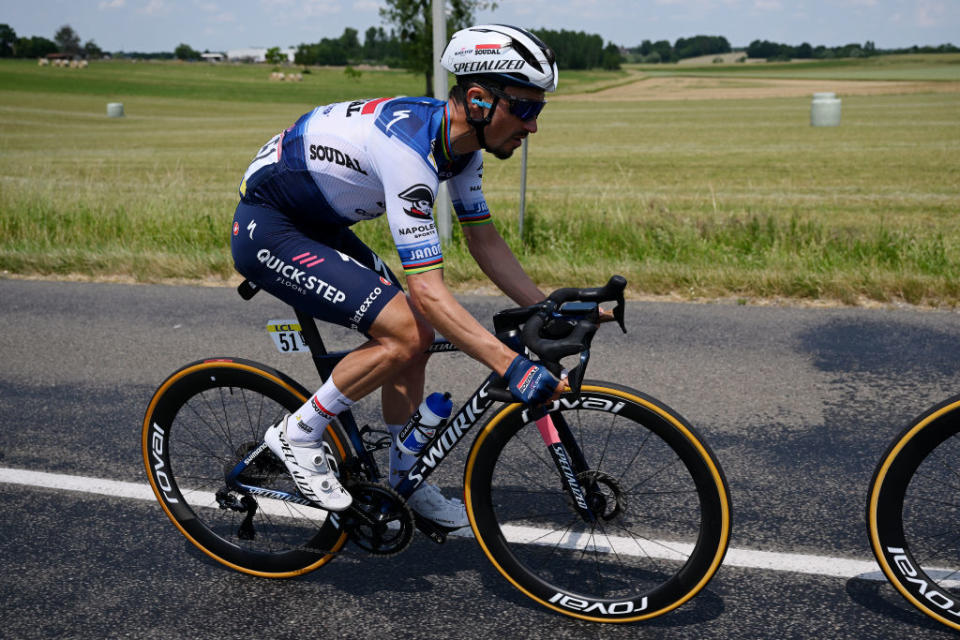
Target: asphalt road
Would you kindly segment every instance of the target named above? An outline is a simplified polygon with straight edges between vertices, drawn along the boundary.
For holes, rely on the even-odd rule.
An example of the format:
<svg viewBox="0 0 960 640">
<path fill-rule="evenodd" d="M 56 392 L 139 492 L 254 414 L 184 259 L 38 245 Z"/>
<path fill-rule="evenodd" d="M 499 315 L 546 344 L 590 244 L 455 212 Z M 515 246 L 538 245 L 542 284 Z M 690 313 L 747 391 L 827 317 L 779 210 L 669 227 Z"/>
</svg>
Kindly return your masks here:
<svg viewBox="0 0 960 640">
<path fill-rule="evenodd" d="M 727 564 L 700 595 L 676 611 L 645 624 L 610 626 L 571 620 L 538 607 L 500 578 L 471 539 L 452 539 L 440 547 L 419 536 L 403 555 L 386 560 L 349 552 L 315 573 L 285 582 L 260 579 L 230 571 L 201 555 L 174 529 L 155 502 L 0 481 L 0 638 L 305 638 L 491 638 L 937 638 L 951 635 L 912 609 L 888 584 L 859 576 L 840 577 Z M 734 507 L 733 549 L 871 561 L 863 521 L 866 488 L 874 466 L 890 439 L 925 407 L 960 391 L 960 313 L 906 310 L 823 309 L 630 302 L 627 336 L 608 326 L 598 335 L 588 376 L 631 385 L 666 402 L 694 423 L 718 455 L 730 484 Z M 155 388 L 172 371 L 191 360 L 220 355 L 241 356 L 276 366 L 313 389 L 317 378 L 308 357 L 277 353 L 263 328 L 267 320 L 292 317 L 289 311 L 264 293 L 245 303 L 230 289 L 0 280 L 0 468 L 66 474 L 146 485 L 138 444 L 143 412 Z M 466 397 L 484 371 L 461 354 L 437 356 L 431 366 L 428 387 Z M 450 458 L 436 478 L 446 487 L 459 487 L 465 445 Z M 507 303 L 503 298 L 465 297 L 461 299 L 482 320 Z M 333 346 L 346 348 L 359 340 L 335 328 L 327 333 Z M 376 422 L 378 408 L 370 401 L 361 404 L 360 420 Z"/>
</svg>

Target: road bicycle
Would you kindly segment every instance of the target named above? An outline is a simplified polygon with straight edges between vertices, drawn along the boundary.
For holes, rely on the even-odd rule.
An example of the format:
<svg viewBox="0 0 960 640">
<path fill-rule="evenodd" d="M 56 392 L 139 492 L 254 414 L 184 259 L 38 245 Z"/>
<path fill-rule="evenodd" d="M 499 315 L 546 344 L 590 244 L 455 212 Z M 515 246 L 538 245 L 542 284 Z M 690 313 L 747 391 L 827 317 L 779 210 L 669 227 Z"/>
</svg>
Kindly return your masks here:
<svg viewBox="0 0 960 640">
<path fill-rule="evenodd" d="M 871 481 L 867 504 L 867 529 L 873 552 L 886 577 L 903 596 L 924 614 L 954 629 L 960 630 L 960 531 L 957 524 L 960 519 L 960 395 L 956 395 L 929 409 L 919 416 L 894 439 L 879 462 Z"/>
<path fill-rule="evenodd" d="M 388 432 L 366 425 L 359 428 L 351 411 L 342 412 L 325 431 L 322 446 L 327 460 L 354 499 L 352 506 L 339 514 L 322 510 L 299 494 L 284 467 L 263 443 L 264 430 L 311 397 L 305 387 L 272 367 L 235 357 L 208 358 L 185 365 L 164 381 L 151 399 L 142 429 L 142 456 L 156 497 L 178 530 L 212 559 L 243 573 L 272 578 L 296 577 L 323 566 L 352 545 L 369 554 L 391 555 L 408 547 L 417 529 L 439 544 L 452 532 L 416 515 L 404 501 L 472 430 L 476 432 L 464 468 L 464 499 L 472 533 L 487 558 L 510 583 L 539 604 L 572 617 L 601 622 L 630 622 L 652 618 L 678 607 L 703 589 L 721 565 L 731 532 L 730 500 L 726 479 L 712 451 L 685 419 L 662 403 L 625 385 L 583 379 L 599 320 L 599 303 L 617 302 L 613 315 L 624 332 L 624 278 L 615 275 L 603 288 L 560 288 L 540 304 L 498 312 L 494 318 L 495 335 L 516 350 L 524 350 L 559 376 L 569 362 L 569 390 L 548 405 L 528 406 L 514 402 L 500 377 L 491 373 L 426 445 L 405 480 L 395 488 L 389 487 L 374 454 L 392 445 Z M 268 324 L 280 349 L 309 349 L 321 380 L 348 351 L 328 353 L 313 318 L 294 308 L 297 321 Z M 457 350 L 449 341 L 437 340 L 428 350 L 439 353 Z M 245 281 L 240 292 L 247 298 L 257 289 Z"/>
</svg>

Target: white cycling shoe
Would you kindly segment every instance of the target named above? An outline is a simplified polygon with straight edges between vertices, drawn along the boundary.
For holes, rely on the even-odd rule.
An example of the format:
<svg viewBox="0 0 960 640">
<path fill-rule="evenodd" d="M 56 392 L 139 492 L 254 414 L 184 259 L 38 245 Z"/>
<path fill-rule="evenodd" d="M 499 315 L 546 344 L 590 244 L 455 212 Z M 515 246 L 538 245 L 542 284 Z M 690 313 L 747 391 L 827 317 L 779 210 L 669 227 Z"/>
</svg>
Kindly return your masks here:
<svg viewBox="0 0 960 640">
<path fill-rule="evenodd" d="M 464 503 L 457 499 L 447 499 L 436 485 L 424 483 L 407 500 L 407 504 L 419 515 L 437 524 L 451 529 L 464 527 L 469 525 Z"/>
<path fill-rule="evenodd" d="M 271 427 L 265 433 L 264 440 L 268 447 L 285 465 L 300 492 L 309 500 L 325 510 L 334 511 L 342 511 L 348 508 L 352 502 L 352 497 L 343 487 L 330 467 L 324 455 L 324 450 L 320 442 L 307 446 L 290 443 L 285 433 L 285 419 Z"/>
</svg>

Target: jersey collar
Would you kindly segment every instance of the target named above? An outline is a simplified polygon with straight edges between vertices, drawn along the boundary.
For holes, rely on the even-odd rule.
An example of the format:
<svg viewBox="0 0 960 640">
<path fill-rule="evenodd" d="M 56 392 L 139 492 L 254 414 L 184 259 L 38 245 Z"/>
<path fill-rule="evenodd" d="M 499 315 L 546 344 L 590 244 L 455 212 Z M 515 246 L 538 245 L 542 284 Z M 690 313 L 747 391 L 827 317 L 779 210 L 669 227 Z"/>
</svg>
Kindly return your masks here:
<svg viewBox="0 0 960 640">
<path fill-rule="evenodd" d="M 437 111 L 434 117 L 434 125 L 437 129 L 434 137 L 433 154 L 438 166 L 443 167 L 451 165 L 455 157 L 451 146 L 450 133 L 451 127 L 449 113 L 449 105 L 445 102 L 443 107 Z"/>
</svg>

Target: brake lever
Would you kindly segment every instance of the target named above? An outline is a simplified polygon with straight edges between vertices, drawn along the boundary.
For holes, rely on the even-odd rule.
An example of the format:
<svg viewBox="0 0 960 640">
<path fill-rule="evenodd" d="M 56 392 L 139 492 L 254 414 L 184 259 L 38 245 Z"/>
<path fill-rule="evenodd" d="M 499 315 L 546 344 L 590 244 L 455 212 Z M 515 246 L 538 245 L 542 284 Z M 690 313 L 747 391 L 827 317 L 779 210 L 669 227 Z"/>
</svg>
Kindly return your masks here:
<svg viewBox="0 0 960 640">
<path fill-rule="evenodd" d="M 614 318 L 623 333 L 627 333 L 625 325 L 625 304 L 622 296 L 617 299 L 617 305 L 613 311 Z"/>
<path fill-rule="evenodd" d="M 590 349 L 588 347 L 580 353 L 580 364 L 575 367 L 567 373 L 567 384 L 570 391 L 575 395 L 579 396 L 586 369 L 587 364 L 590 358 Z"/>
</svg>

